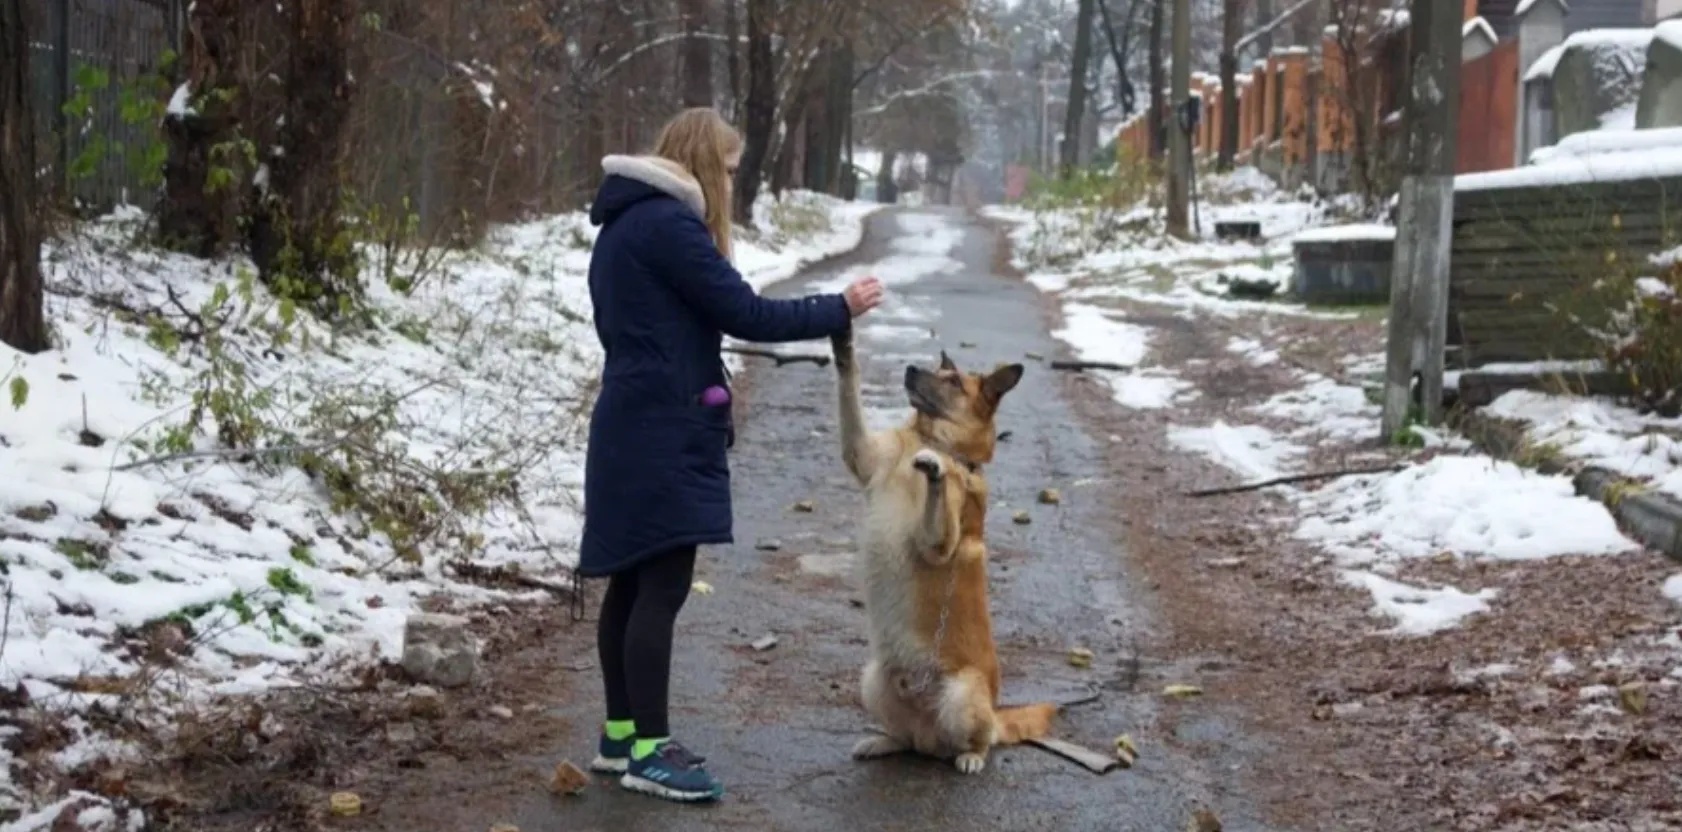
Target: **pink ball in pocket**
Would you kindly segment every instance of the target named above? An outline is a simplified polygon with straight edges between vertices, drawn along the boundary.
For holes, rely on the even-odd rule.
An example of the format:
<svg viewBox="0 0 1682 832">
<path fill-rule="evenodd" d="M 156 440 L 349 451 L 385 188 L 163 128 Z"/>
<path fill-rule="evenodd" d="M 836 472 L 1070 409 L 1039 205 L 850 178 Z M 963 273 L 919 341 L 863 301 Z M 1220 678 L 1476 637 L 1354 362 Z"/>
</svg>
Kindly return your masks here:
<svg viewBox="0 0 1682 832">
<path fill-rule="evenodd" d="M 705 389 L 701 395 L 700 400 L 702 405 L 708 407 L 721 407 L 730 403 L 731 399 L 729 391 L 721 386 L 714 385 Z"/>
</svg>

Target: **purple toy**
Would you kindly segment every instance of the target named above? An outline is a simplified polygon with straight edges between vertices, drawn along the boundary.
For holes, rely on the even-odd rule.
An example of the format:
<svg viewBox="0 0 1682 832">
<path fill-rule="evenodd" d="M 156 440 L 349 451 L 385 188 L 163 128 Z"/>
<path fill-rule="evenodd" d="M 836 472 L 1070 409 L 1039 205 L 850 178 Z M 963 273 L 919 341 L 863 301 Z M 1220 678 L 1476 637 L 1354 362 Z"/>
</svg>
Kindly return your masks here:
<svg viewBox="0 0 1682 832">
<path fill-rule="evenodd" d="M 702 405 L 708 407 L 721 407 L 729 404 L 731 400 L 729 391 L 721 386 L 714 385 L 705 389 L 701 395 L 700 400 Z"/>
</svg>

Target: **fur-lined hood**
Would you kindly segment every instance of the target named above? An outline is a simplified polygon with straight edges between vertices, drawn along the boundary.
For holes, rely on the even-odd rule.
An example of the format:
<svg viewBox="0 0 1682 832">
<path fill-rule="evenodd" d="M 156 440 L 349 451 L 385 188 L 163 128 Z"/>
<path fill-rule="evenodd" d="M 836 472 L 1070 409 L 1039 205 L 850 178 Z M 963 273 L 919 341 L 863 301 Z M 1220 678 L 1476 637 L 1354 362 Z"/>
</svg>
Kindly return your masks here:
<svg viewBox="0 0 1682 832">
<path fill-rule="evenodd" d="M 706 215 L 706 203 L 704 193 L 697 179 L 680 165 L 665 158 L 654 156 L 608 155 L 602 159 L 602 170 L 610 176 L 617 175 L 645 184 L 681 201 L 702 217 Z"/>
</svg>

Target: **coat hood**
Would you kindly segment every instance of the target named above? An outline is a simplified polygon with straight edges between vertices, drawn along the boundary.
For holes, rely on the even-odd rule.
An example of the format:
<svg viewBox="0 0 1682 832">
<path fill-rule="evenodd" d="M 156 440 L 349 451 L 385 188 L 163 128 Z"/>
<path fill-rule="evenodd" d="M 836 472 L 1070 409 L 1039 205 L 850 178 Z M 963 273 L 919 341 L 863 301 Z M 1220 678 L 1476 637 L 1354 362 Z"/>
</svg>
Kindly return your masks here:
<svg viewBox="0 0 1682 832">
<path fill-rule="evenodd" d="M 591 223 L 602 226 L 633 205 L 651 198 L 668 197 L 677 199 L 701 216 L 705 216 L 705 198 L 699 182 L 679 164 L 663 158 L 650 156 L 609 155 L 603 158 L 602 167 L 606 175 L 591 206 Z"/>
</svg>

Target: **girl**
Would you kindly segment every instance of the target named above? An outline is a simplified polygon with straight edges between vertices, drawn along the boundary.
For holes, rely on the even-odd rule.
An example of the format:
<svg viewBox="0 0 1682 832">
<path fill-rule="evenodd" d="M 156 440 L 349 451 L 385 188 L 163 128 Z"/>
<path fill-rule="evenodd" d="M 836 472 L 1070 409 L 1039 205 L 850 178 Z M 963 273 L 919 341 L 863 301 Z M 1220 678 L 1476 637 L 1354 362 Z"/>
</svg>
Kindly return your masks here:
<svg viewBox="0 0 1682 832">
<path fill-rule="evenodd" d="M 610 578 L 597 629 L 608 716 L 593 770 L 620 773 L 623 787 L 679 801 L 715 800 L 723 791 L 699 758 L 671 739 L 666 717 L 674 621 L 692 585 L 697 545 L 733 543 L 730 485 L 726 449 L 734 442 L 727 383 L 720 350 L 722 333 L 747 341 L 780 342 L 819 339 L 839 332 L 882 300 L 882 286 L 873 278 L 858 279 L 842 293 L 776 301 L 758 296 L 730 263 L 731 184 L 743 142 L 713 109 L 690 109 L 663 128 L 652 156 L 609 156 L 602 161 L 606 176 L 591 207 L 591 222 L 602 227 L 591 256 L 589 284 L 596 330 L 605 353 L 600 392 L 591 418 L 585 477 L 585 517 L 579 573 Z"/>
</svg>

